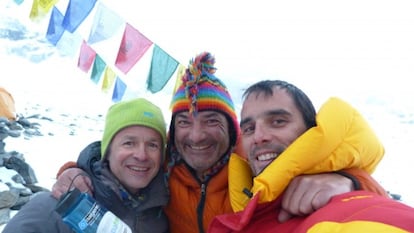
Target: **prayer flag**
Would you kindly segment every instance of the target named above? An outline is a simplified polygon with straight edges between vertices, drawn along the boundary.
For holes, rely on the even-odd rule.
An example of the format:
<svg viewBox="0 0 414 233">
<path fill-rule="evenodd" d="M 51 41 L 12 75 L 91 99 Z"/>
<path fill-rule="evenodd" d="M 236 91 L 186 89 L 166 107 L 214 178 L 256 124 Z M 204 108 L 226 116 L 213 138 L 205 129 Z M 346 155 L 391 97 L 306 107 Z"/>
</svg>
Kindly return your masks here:
<svg viewBox="0 0 414 233">
<path fill-rule="evenodd" d="M 182 78 L 185 73 L 186 68 L 185 66 L 180 64 L 178 70 L 176 77 L 176 82 L 172 93 L 175 93 L 179 87 L 182 83 Z"/>
<path fill-rule="evenodd" d="M 96 56 L 96 52 L 84 41 L 83 40 L 81 47 L 79 56 L 78 61 L 78 67 L 83 71 L 87 73 L 92 65 L 93 62 Z"/>
<path fill-rule="evenodd" d="M 29 18 L 34 21 L 37 21 L 43 19 L 46 15 L 57 2 L 59 0 L 33 0 Z"/>
<path fill-rule="evenodd" d="M 126 84 L 118 77 L 117 77 L 114 88 L 113 92 L 112 99 L 113 102 L 117 102 L 121 100 L 122 100 L 123 97 L 125 93 L 126 89 Z"/>
<path fill-rule="evenodd" d="M 84 41 L 83 40 L 81 47 L 80 54 L 79 52 L 78 65 L 79 69 L 80 69 L 86 73 L 88 72 L 91 67 L 94 60 L 96 56 L 96 52 Z"/>
<path fill-rule="evenodd" d="M 119 17 L 119 15 L 109 9 L 100 2 L 97 7 L 97 10 L 94 17 L 94 21 L 89 35 L 88 42 L 90 44 L 96 43 L 107 39 L 115 35 L 117 31 L 121 29 L 124 24 L 124 20 Z"/>
<path fill-rule="evenodd" d="M 135 65 L 138 60 L 142 57 L 152 44 L 152 42 L 143 35 L 137 30 L 128 23 L 126 25 L 121 43 L 116 60 L 115 65 L 118 69 L 127 74 L 131 68 Z"/>
<path fill-rule="evenodd" d="M 55 46 L 56 46 L 57 43 L 61 38 L 64 32 L 64 28 L 61 26 L 63 19 L 63 14 L 55 7 L 53 7 L 52 13 L 50 18 L 48 27 L 46 35 L 47 40 Z"/>
<path fill-rule="evenodd" d="M 79 69 L 80 69 L 86 73 L 88 72 L 91 67 L 94 60 L 96 56 L 96 52 L 84 41 L 83 40 L 81 47 L 80 54 L 79 52 L 78 65 Z"/>
<path fill-rule="evenodd" d="M 116 76 L 116 74 L 111 68 L 107 66 L 105 70 L 102 85 L 102 91 L 106 93 L 108 92 L 108 91 L 112 86 L 115 80 Z"/>
<path fill-rule="evenodd" d="M 147 89 L 154 93 L 158 92 L 164 87 L 175 71 L 179 63 L 172 57 L 163 50 L 158 46 L 154 44 L 152 60 L 151 63 L 150 70 L 147 81 Z"/>
<path fill-rule="evenodd" d="M 68 5 L 66 11 L 62 24 L 65 29 L 70 32 L 73 33 L 85 19 L 89 14 L 95 5 L 96 1 L 97 0 L 70 0 Z"/>
<path fill-rule="evenodd" d="M 177 91 L 177 90 L 180 86 L 182 83 L 182 78 L 185 73 L 186 67 L 184 65 L 180 64 L 178 68 L 177 74 L 176 76 L 176 80 L 172 94 L 174 96 Z M 172 106 L 171 107 L 171 102 L 170 105 L 170 110 Z M 170 99 L 173 100 L 173 98 Z"/>
<path fill-rule="evenodd" d="M 19 5 L 25 1 L 23 0 L 14 0 L 14 2 L 18 5 Z"/>
<path fill-rule="evenodd" d="M 96 55 L 94 62 L 94 63 L 91 75 L 91 79 L 95 84 L 99 83 L 101 76 L 104 70 L 105 70 L 106 64 L 103 60 L 99 55 Z"/>
</svg>

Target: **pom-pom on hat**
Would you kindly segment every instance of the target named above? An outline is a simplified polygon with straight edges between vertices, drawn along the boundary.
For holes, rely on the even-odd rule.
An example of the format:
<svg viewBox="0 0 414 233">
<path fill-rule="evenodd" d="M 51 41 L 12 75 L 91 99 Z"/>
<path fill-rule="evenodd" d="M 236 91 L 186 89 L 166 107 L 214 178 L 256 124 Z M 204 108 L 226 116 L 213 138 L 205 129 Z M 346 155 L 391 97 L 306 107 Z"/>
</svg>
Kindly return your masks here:
<svg viewBox="0 0 414 233">
<path fill-rule="evenodd" d="M 106 155 L 109 145 L 111 142 L 113 137 L 121 130 L 127 127 L 137 125 L 141 126 L 145 126 L 155 130 L 161 135 L 163 146 L 165 145 L 166 141 L 166 126 L 162 112 L 160 108 L 149 101 L 143 98 L 138 98 L 119 102 L 110 107 L 106 115 L 104 132 L 103 133 L 101 145 L 101 154 L 103 159 Z M 163 155 L 165 153 L 163 147 L 162 151 Z"/>
<path fill-rule="evenodd" d="M 224 114 L 229 122 L 230 138 L 230 145 L 233 146 L 236 144 L 240 130 L 233 102 L 231 97 L 224 83 L 214 75 L 216 70 L 214 66 L 215 62 L 215 58 L 209 52 L 204 52 L 192 59 L 181 80 L 182 81 L 174 93 L 171 104 L 172 114 L 172 120 L 170 126 L 169 137 L 174 138 L 174 118 L 177 113 L 187 111 L 196 116 L 198 112 L 210 110 L 219 112 Z M 169 142 L 174 144 L 174 139 Z"/>
</svg>

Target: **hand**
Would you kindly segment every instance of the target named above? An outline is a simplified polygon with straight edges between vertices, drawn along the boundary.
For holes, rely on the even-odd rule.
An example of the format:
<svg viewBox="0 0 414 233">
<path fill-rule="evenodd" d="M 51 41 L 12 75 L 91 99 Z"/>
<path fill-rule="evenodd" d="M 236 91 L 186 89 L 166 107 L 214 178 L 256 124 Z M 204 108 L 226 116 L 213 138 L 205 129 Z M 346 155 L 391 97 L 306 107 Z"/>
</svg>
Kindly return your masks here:
<svg viewBox="0 0 414 233">
<path fill-rule="evenodd" d="M 62 195 L 68 191 L 73 189 L 75 187 L 81 191 L 82 192 L 86 192 L 92 195 L 93 191 L 92 183 L 90 179 L 86 173 L 82 170 L 78 168 L 68 168 L 61 173 L 52 188 L 52 194 L 55 198 L 59 199 Z"/>
<path fill-rule="evenodd" d="M 353 191 L 353 184 L 351 180 L 338 174 L 332 173 L 323 173 L 325 174 L 305 175 L 299 176 L 294 178 L 289 185 L 283 195 L 282 204 L 282 209 L 278 217 L 279 222 L 284 222 L 294 216 L 302 216 L 307 215 L 326 205 L 333 196 L 348 192 Z"/>
</svg>

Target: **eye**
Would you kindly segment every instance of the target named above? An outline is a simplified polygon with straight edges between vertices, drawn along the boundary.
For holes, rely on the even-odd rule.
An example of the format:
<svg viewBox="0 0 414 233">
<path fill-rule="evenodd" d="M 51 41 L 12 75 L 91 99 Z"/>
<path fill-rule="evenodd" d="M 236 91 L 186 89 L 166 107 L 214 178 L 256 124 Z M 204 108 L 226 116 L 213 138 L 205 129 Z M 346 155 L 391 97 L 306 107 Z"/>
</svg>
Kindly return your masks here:
<svg viewBox="0 0 414 233">
<path fill-rule="evenodd" d="M 242 135 L 249 135 L 253 134 L 255 129 L 254 126 L 255 125 L 250 125 L 251 124 L 247 125 L 243 125 L 241 128 Z"/>
<path fill-rule="evenodd" d="M 214 118 L 209 118 L 211 119 L 207 119 L 206 121 L 209 126 L 210 124 L 210 126 L 219 124 L 221 122 L 219 120 Z"/>
<path fill-rule="evenodd" d="M 190 125 L 190 121 L 182 119 L 180 119 L 176 121 L 176 126 L 181 127 L 188 127 Z"/>
<path fill-rule="evenodd" d="M 155 141 L 154 142 L 150 141 L 151 142 L 147 142 L 147 147 L 152 151 L 156 151 L 160 150 L 161 145 L 162 144 Z"/>
<path fill-rule="evenodd" d="M 282 118 L 276 118 L 272 119 L 271 125 L 274 127 L 281 127 L 285 125 L 286 125 L 286 124 L 288 121 Z"/>
<path fill-rule="evenodd" d="M 149 147 L 154 148 L 159 148 L 159 144 L 155 142 L 149 142 L 148 145 Z"/>
<path fill-rule="evenodd" d="M 133 147 L 134 143 L 132 140 L 125 140 L 122 144 L 122 145 L 131 147 L 132 145 Z"/>
</svg>

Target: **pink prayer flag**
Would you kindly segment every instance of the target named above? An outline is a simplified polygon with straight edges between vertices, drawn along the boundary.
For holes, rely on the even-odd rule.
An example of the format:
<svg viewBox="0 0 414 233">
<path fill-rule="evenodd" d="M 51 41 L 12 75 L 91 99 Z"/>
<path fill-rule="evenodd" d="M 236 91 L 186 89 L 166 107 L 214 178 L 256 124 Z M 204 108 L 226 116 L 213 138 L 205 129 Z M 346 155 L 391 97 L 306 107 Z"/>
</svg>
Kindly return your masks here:
<svg viewBox="0 0 414 233">
<path fill-rule="evenodd" d="M 96 52 L 84 41 L 83 40 L 81 47 L 79 56 L 78 61 L 78 66 L 80 69 L 86 73 L 88 72 L 91 67 L 96 56 Z"/>
<path fill-rule="evenodd" d="M 118 69 L 127 74 L 132 67 L 136 64 L 150 47 L 153 42 L 148 39 L 136 29 L 131 26 L 130 24 L 126 23 L 126 25 L 122 40 L 115 63 L 115 65 Z"/>
</svg>

